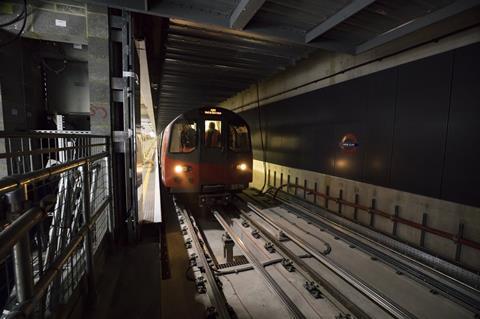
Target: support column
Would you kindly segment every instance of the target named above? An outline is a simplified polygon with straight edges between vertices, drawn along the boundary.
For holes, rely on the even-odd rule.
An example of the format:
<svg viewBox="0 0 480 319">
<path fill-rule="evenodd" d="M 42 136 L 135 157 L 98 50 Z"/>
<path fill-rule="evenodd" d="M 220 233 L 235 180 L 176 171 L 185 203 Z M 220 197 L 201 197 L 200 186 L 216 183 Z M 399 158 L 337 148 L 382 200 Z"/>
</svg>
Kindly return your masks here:
<svg viewBox="0 0 480 319">
<path fill-rule="evenodd" d="M 108 10 L 106 7 L 102 7 L 88 4 L 87 9 L 87 28 L 88 50 L 88 68 L 90 100 L 90 123 L 92 134 L 111 135 L 112 129 L 111 125 L 110 96 L 110 80 L 109 31 Z"/>
<path fill-rule="evenodd" d="M 90 110 L 90 129 L 93 134 L 107 135 L 112 136 L 113 119 L 111 113 L 111 107 L 110 62 L 111 58 L 110 49 L 110 40 L 108 7 L 99 5 L 87 4 L 87 29 L 88 51 L 88 66 L 89 88 Z M 115 228 L 116 221 L 114 200 L 115 196 L 112 185 L 113 168 L 112 161 L 112 155 L 108 160 L 102 163 L 102 170 L 107 171 L 110 198 L 111 198 L 108 210 L 111 235 L 110 239 L 114 240 L 116 235 Z M 111 138 L 105 151 L 113 150 Z"/>
</svg>

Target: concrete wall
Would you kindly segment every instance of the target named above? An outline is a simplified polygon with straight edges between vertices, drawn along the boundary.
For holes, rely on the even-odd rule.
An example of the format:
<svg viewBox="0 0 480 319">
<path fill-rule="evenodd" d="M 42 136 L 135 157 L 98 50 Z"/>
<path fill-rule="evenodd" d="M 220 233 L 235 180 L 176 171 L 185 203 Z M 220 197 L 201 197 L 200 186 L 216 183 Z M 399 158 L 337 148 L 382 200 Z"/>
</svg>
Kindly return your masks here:
<svg viewBox="0 0 480 319">
<path fill-rule="evenodd" d="M 28 1 L 27 5 L 29 14 L 23 36 L 28 38 L 84 45 L 87 44 L 87 18 L 86 5 L 80 1 L 71 0 L 53 1 L 38 0 L 36 1 Z M 5 22 L 10 20 L 19 14 L 23 9 L 23 1 L 10 1 L 6 0 L 0 8 L 0 15 L 0 22 Z M 11 26 L 4 28 L 12 33 L 17 33 L 23 23 L 20 21 Z"/>
<path fill-rule="evenodd" d="M 260 105 L 274 105 L 267 113 L 275 115 L 275 106 L 285 104 L 287 99 L 384 70 L 480 42 L 480 27 L 474 27 L 444 37 L 436 41 L 420 44 L 433 36 L 426 31 L 358 56 L 351 56 L 340 54 L 320 52 L 283 73 L 259 84 Z M 305 179 L 310 189 L 316 182 L 319 191 L 324 193 L 328 185 L 332 196 L 338 197 L 341 189 L 345 199 L 353 202 L 357 193 L 361 204 L 370 207 L 372 199 L 376 199 L 377 208 L 393 215 L 397 204 L 400 208 L 400 217 L 422 224 L 422 215 L 427 214 L 427 226 L 454 234 L 458 233 L 460 224 L 464 225 L 464 238 L 480 243 L 480 208 L 447 201 L 368 183 L 353 179 L 339 177 L 327 172 L 310 169 L 303 169 L 293 164 L 268 163 L 272 185 L 275 171 L 277 178 L 276 187 L 280 182 L 280 174 L 283 173 L 283 183 L 286 183 L 288 174 L 292 183 L 298 178 L 299 184 L 303 186 Z M 454 241 L 431 234 L 426 234 L 423 249 L 448 260 L 454 261 L 457 247 Z M 219 105 L 240 112 L 257 106 L 256 86 L 249 89 L 223 102 Z M 462 245 L 460 257 L 457 261 L 471 269 L 480 270 L 480 256 L 479 251 Z M 398 225 L 397 233 L 398 239 L 419 247 L 421 234 L 420 230 L 404 225 Z M 263 184 L 263 168 L 260 150 L 256 149 L 257 155 L 254 164 L 254 181 L 253 186 L 261 188 Z M 380 231 L 388 234 L 392 233 L 393 221 L 377 216 L 373 226 Z M 295 154 L 295 136 L 291 139 L 282 141 L 286 148 L 293 147 L 288 154 Z M 299 117 L 294 113 L 302 111 L 292 105 L 294 109 L 288 117 L 289 123 L 295 124 Z M 360 223 L 368 225 L 370 216 L 364 212 L 358 212 L 358 219 Z M 344 207 L 343 214 L 347 217 L 353 218 L 353 209 Z M 318 136 L 311 136 L 310 142 L 319 141 Z M 258 139 L 257 123 L 254 123 L 253 128 Z M 267 136 L 267 144 L 276 142 L 271 140 L 272 136 Z M 332 201 L 329 208 L 334 210 L 338 209 Z M 404 50 L 408 45 L 419 44 L 411 49 Z M 479 17 L 477 12 L 472 19 L 478 22 Z M 264 125 L 268 125 L 269 118 L 264 118 Z M 461 160 L 456 166 L 462 166 Z M 306 156 L 302 152 L 297 155 Z M 312 200 L 311 194 L 307 199 Z M 473 154 L 479 153 L 473 150 Z"/>
<path fill-rule="evenodd" d="M 110 135 L 111 131 L 110 122 L 110 89 L 108 23 L 107 8 L 102 6 L 87 5 L 82 1 L 71 0 L 53 1 L 36 0 L 27 2 L 29 14 L 26 24 L 25 31 L 22 36 L 34 40 L 27 40 L 23 39 L 4 48 L 0 49 L 0 78 L 5 77 L 10 78 L 11 85 L 7 85 L 4 105 L 17 119 L 25 117 L 19 108 L 15 116 L 17 100 L 25 98 L 24 104 L 30 109 L 26 113 L 33 121 L 32 126 L 25 126 L 31 122 L 15 123 L 11 129 L 30 129 L 46 128 L 33 125 L 37 121 L 41 126 L 42 122 L 36 113 L 37 105 L 42 105 L 30 95 L 41 82 L 32 61 L 34 55 L 41 56 L 34 47 L 27 48 L 20 46 L 21 42 L 32 43 L 42 40 L 57 42 L 68 59 L 81 62 L 88 62 L 88 87 L 83 79 L 73 80 L 74 84 L 81 87 L 77 89 L 76 94 L 82 92 L 88 105 L 77 110 L 71 108 L 80 106 L 68 94 L 70 92 L 53 91 L 48 94 L 56 94 L 60 103 L 68 102 L 67 112 L 91 114 L 90 125 L 93 133 Z M 0 8 L 0 22 L 8 21 L 19 14 L 23 8 L 23 1 L 5 1 Z M 0 43 L 4 39 L 10 38 L 21 28 L 21 21 L 0 31 Z M 85 116 L 78 116 L 71 121 L 82 124 L 73 129 L 86 129 Z M 24 68 L 25 78 L 21 79 L 18 74 L 10 73 L 14 70 L 19 71 L 23 66 L 19 60 L 22 55 L 26 63 Z M 88 58 L 84 59 L 81 53 L 87 52 L 86 45 L 88 45 Z M 65 73 L 69 73 L 75 63 L 71 63 L 67 68 Z M 30 93 L 26 95 L 21 92 L 23 87 Z M 74 70 L 71 75 L 75 76 L 80 70 Z M 14 95 L 13 90 L 20 91 Z M 65 109 L 57 111 L 65 112 Z M 5 56 L 1 55 L 4 50 Z"/>
<path fill-rule="evenodd" d="M 269 79 L 259 82 L 259 104 L 264 105 L 335 84 L 353 79 L 420 59 L 448 51 L 474 43 L 480 42 L 480 27 L 478 26 L 429 42 L 434 37 L 431 30 L 427 29 L 417 33 L 356 56 L 331 52 L 321 51 L 316 53 L 307 59 Z M 250 88 L 222 102 L 218 106 L 241 112 L 257 106 L 257 96 L 256 85 L 252 85 Z M 459 21 L 456 19 L 445 26 L 441 24 L 435 32 L 436 36 L 452 32 L 458 24 L 477 24 L 480 20 L 480 8 Z M 405 50 L 411 46 L 415 48 Z"/>
</svg>

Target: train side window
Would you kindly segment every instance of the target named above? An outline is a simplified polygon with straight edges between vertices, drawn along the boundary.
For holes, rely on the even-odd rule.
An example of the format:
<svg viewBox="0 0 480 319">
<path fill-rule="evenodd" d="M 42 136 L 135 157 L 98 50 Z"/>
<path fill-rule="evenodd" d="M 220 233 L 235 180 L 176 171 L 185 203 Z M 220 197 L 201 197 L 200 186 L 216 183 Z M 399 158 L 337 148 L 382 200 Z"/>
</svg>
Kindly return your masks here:
<svg viewBox="0 0 480 319">
<path fill-rule="evenodd" d="M 231 123 L 229 126 L 229 149 L 236 152 L 248 152 L 250 149 L 249 136 L 248 127 L 243 124 L 236 125 Z"/>
<path fill-rule="evenodd" d="M 191 152 L 196 149 L 197 143 L 197 124 L 192 121 L 183 121 L 183 120 L 173 124 L 171 134 L 170 147 L 169 151 L 172 153 L 187 153 Z"/>
<path fill-rule="evenodd" d="M 222 146 L 222 141 L 221 132 L 222 130 L 221 125 L 221 121 L 213 120 L 206 120 L 205 123 L 205 146 L 208 147 L 217 148 L 221 148 Z"/>
</svg>

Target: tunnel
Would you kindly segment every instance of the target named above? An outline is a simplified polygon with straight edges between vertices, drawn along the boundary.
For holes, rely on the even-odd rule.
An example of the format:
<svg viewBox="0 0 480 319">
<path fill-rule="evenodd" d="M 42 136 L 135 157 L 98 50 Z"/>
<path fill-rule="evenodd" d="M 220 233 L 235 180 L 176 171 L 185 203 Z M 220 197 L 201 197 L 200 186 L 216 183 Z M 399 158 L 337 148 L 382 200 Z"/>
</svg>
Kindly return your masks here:
<svg viewBox="0 0 480 319">
<path fill-rule="evenodd" d="M 0 318 L 108 319 L 113 318 L 333 318 L 480 318 L 480 151 L 476 144 L 480 137 L 480 0 L 471 0 L 77 0 L 1 0 L 0 9 Z"/>
</svg>

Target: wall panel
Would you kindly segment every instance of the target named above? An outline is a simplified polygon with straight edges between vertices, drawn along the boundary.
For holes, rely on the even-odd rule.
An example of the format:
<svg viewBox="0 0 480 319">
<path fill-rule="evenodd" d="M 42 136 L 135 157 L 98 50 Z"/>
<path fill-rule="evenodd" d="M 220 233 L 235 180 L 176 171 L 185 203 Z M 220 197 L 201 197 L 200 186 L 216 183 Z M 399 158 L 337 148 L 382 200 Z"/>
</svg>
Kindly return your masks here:
<svg viewBox="0 0 480 319">
<path fill-rule="evenodd" d="M 395 116 L 392 165 L 391 172 L 391 186 L 396 189 L 434 197 L 440 197 L 440 188 L 444 157 L 444 151 L 450 99 L 450 88 L 452 73 L 453 53 L 449 52 L 400 66 L 398 70 L 398 86 L 397 103 Z"/>
<path fill-rule="evenodd" d="M 445 162 L 445 166 L 442 187 L 442 197 L 450 201 L 461 202 L 480 207 L 480 192 L 479 188 L 480 176 L 480 169 L 479 165 L 480 153 L 478 144 L 480 137 L 480 43 L 456 50 L 455 54 L 452 89 L 452 96 Z"/>
<path fill-rule="evenodd" d="M 413 62 L 269 104 L 262 107 L 263 130 L 266 137 L 267 162 L 313 171 L 404 191 L 476 206 L 480 206 L 480 196 L 477 186 L 480 182 L 480 171 L 478 165 L 479 151 L 475 144 L 480 138 L 480 43 Z M 241 113 L 250 124 L 254 133 L 253 141 L 255 159 L 262 159 L 259 140 L 257 108 Z M 340 149 L 339 144 L 343 136 L 350 132 L 357 137 L 359 145 L 355 152 L 346 152 Z"/>
<path fill-rule="evenodd" d="M 392 124 L 394 121 L 396 91 L 397 69 L 390 69 L 367 77 L 368 85 L 368 92 L 367 115 L 365 121 L 365 137 L 362 147 L 365 153 L 364 162 L 364 182 L 387 187 L 390 183 L 391 155 L 392 150 L 393 130 Z"/>
</svg>

